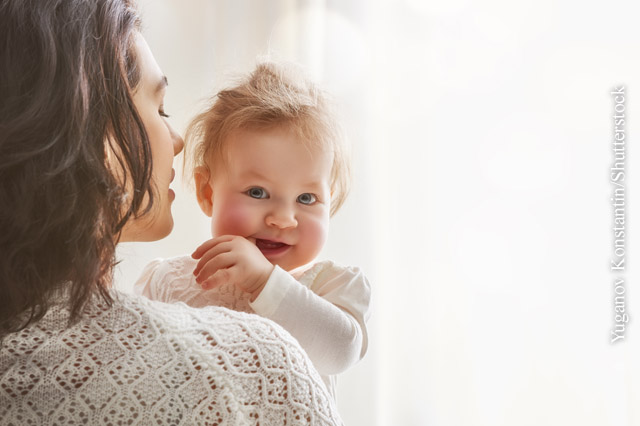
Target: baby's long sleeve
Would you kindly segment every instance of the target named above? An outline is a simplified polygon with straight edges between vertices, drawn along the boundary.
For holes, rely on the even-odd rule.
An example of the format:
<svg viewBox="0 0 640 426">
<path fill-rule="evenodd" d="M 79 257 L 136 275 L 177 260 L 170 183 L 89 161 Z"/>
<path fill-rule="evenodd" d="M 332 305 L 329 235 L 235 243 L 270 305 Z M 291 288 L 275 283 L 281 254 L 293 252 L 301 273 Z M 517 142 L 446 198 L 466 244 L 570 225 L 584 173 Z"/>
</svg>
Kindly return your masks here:
<svg viewBox="0 0 640 426">
<path fill-rule="evenodd" d="M 253 312 L 249 304 L 249 294 L 245 293 L 239 288 L 229 283 L 225 283 L 213 289 L 205 290 L 196 282 L 193 272 L 198 261 L 187 255 L 166 259 L 155 259 L 147 265 L 134 285 L 134 293 L 145 296 L 150 299 L 170 303 L 182 302 L 193 307 L 220 306 L 243 312 Z"/>
<path fill-rule="evenodd" d="M 331 375 L 339 373 L 356 363 L 366 352 L 368 341 L 366 322 L 369 316 L 370 288 L 368 281 L 359 268 L 353 267 L 341 267 L 328 260 L 315 265 L 297 281 L 292 275 L 276 266 L 262 292 L 250 305 L 255 312 L 262 316 L 272 319 L 292 334 L 306 351 L 320 373 L 324 375 Z"/>
</svg>

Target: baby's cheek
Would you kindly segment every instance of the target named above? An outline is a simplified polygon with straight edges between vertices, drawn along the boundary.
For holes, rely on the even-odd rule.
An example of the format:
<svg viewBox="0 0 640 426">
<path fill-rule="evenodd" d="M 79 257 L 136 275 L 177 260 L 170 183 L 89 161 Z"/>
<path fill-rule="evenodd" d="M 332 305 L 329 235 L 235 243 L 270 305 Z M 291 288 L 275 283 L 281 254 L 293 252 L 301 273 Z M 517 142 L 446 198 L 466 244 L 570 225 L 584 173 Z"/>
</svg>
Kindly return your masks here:
<svg viewBox="0 0 640 426">
<path fill-rule="evenodd" d="M 225 206 L 225 207 L 215 211 L 212 217 L 212 236 L 215 237 L 223 235 L 237 235 L 245 237 L 252 234 L 252 217 L 250 210 L 240 204 L 230 203 Z"/>
<path fill-rule="evenodd" d="M 314 257 L 318 254 L 326 242 L 328 235 L 328 219 L 320 218 L 316 218 L 306 221 L 305 226 L 300 230 L 301 236 L 304 240 L 308 251 L 309 251 L 308 255 Z"/>
</svg>

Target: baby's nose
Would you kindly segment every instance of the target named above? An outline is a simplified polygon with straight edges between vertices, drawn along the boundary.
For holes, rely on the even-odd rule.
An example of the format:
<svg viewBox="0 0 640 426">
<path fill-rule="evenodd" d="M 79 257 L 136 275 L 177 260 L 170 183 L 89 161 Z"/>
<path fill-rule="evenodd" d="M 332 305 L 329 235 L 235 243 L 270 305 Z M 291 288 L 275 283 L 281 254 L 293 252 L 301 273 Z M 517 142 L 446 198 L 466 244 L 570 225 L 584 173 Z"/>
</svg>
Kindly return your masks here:
<svg viewBox="0 0 640 426">
<path fill-rule="evenodd" d="M 293 209 L 284 207 L 273 210 L 266 218 L 267 225 L 276 227 L 282 229 L 296 227 L 298 223 L 295 216 Z"/>
</svg>

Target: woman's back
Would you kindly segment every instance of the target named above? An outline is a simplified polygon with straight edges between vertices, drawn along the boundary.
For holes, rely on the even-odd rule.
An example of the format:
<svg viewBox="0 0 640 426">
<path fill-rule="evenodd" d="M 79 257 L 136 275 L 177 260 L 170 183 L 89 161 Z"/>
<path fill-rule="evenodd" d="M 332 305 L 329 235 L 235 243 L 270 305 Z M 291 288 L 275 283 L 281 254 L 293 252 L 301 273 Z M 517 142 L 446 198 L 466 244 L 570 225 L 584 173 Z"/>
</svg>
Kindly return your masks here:
<svg viewBox="0 0 640 426">
<path fill-rule="evenodd" d="M 0 418 L 3 424 L 219 424 L 340 424 L 339 418 L 326 392 L 317 392 L 323 386 L 320 378 L 294 339 L 278 326 L 257 316 L 230 311 L 223 308 L 192 309 L 182 304 L 169 305 L 115 292 L 115 303 L 111 308 L 94 297 L 79 320 L 68 328 L 69 312 L 63 303 L 56 303 L 40 321 L 19 332 L 4 336 L 0 350 Z"/>
</svg>

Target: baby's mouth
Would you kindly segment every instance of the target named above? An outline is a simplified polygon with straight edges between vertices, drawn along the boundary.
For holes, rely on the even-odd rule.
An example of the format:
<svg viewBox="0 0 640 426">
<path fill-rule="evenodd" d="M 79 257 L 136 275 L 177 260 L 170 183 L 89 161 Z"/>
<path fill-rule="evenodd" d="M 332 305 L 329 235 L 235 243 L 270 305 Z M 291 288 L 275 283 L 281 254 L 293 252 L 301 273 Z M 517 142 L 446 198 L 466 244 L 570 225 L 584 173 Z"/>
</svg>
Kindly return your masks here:
<svg viewBox="0 0 640 426">
<path fill-rule="evenodd" d="M 256 245 L 261 251 L 264 250 L 271 250 L 278 249 L 289 245 L 279 242 L 261 239 L 256 239 Z"/>
<path fill-rule="evenodd" d="M 292 246 L 285 243 L 275 241 L 260 239 L 256 239 L 256 246 L 266 257 L 278 255 L 287 251 L 287 249 Z"/>
</svg>

